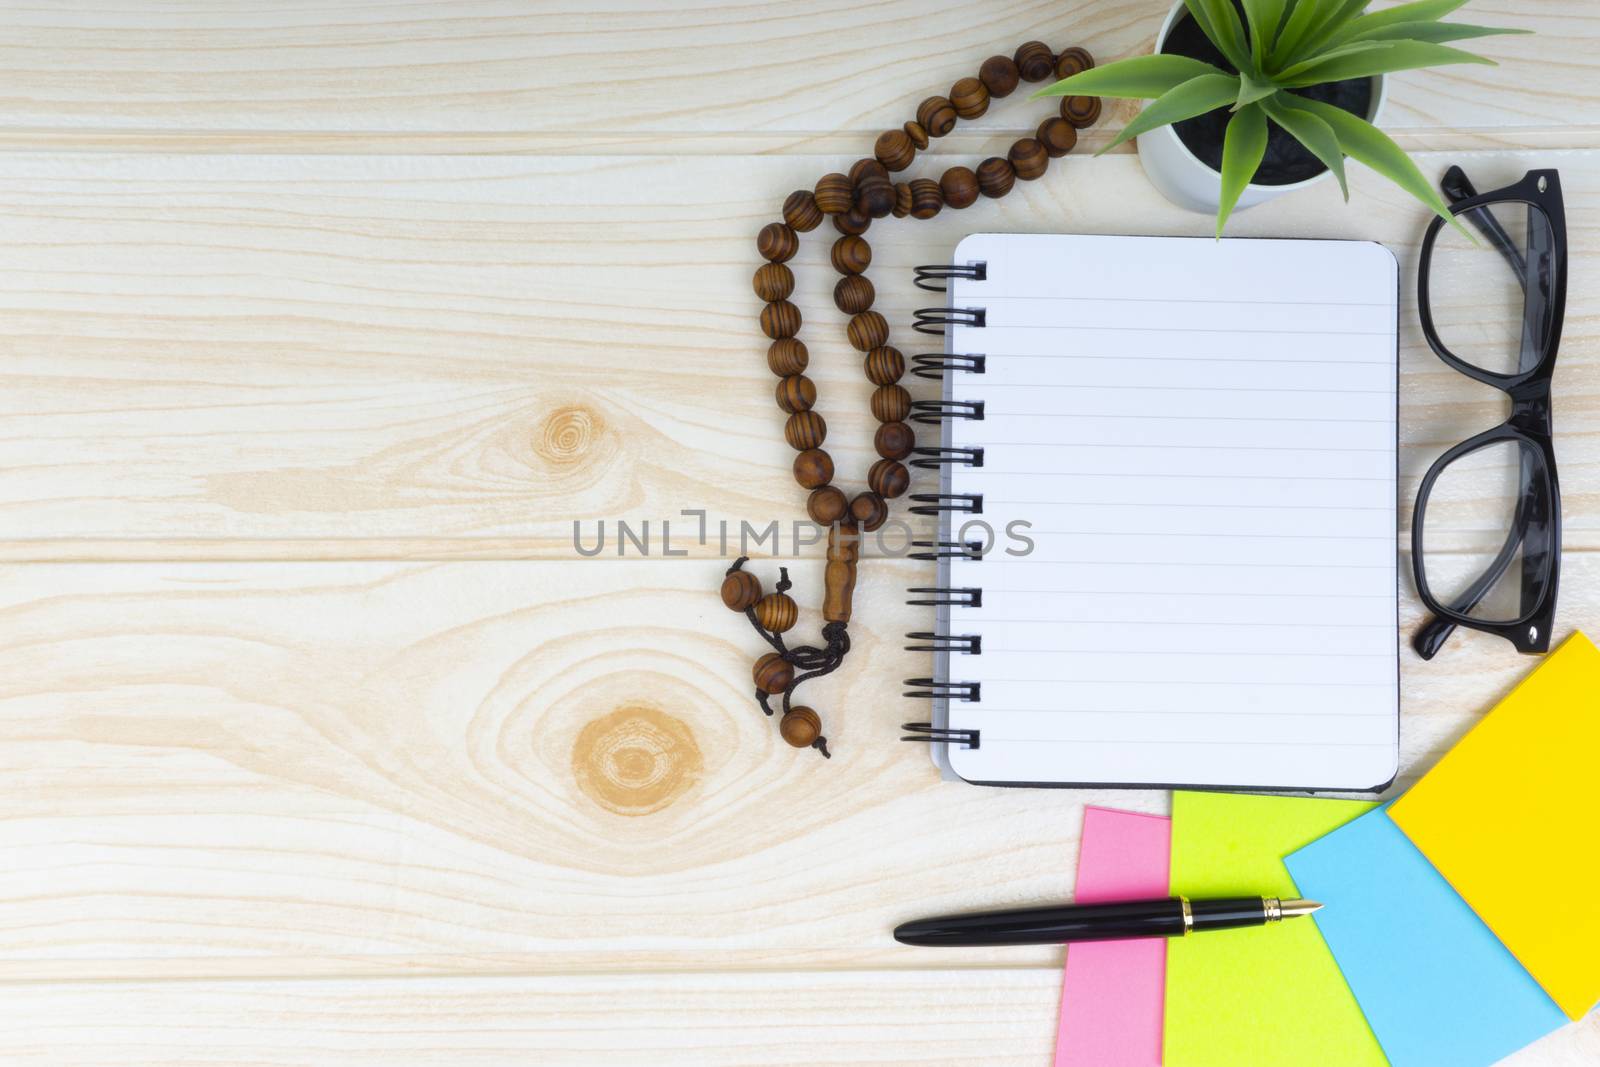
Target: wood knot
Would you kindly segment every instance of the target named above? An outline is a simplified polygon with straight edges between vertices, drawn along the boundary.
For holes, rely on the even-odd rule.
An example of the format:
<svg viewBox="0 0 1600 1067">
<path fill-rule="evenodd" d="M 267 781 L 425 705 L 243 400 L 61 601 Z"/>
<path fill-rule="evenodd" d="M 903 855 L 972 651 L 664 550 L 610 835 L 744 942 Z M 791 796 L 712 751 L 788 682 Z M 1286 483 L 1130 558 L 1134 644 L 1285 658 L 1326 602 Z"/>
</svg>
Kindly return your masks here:
<svg viewBox="0 0 1600 1067">
<path fill-rule="evenodd" d="M 686 723 L 655 708 L 628 705 L 583 726 L 574 744 L 571 761 L 578 788 L 599 806 L 616 814 L 632 816 L 648 815 L 666 807 L 702 778 L 704 767 L 702 755 Z"/>
<path fill-rule="evenodd" d="M 603 423 L 598 415 L 584 407 L 574 405 L 560 408 L 554 411 L 544 420 L 536 447 L 539 454 L 547 461 L 556 464 L 572 464 L 582 460 L 603 430 Z"/>
</svg>

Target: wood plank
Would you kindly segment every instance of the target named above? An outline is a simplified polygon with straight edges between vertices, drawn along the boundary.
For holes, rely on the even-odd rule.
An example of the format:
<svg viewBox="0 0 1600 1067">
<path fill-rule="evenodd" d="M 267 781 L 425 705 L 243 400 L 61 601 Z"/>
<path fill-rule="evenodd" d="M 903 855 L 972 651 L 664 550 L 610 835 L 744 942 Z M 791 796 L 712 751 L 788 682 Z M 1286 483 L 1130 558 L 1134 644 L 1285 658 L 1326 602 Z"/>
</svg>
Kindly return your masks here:
<svg viewBox="0 0 1600 1067">
<path fill-rule="evenodd" d="M 17 262 L 0 277 L 5 359 L 0 397 L 0 556 L 12 560 L 573 557 L 573 523 L 676 519 L 685 507 L 756 526 L 802 517 L 754 319 L 752 235 L 787 190 L 845 162 L 842 158 L 685 158 L 666 171 L 652 158 L 131 157 L 127 156 L 0 156 L 0 215 Z M 1404 283 L 1401 496 L 1408 507 L 1421 473 L 1444 448 L 1503 417 L 1504 400 L 1443 366 L 1422 343 L 1410 294 L 1424 209 L 1363 170 L 1346 207 L 1330 183 L 1238 215 L 1233 234 L 1378 238 L 1400 255 Z M 1134 158 L 1077 159 L 999 204 L 872 232 L 880 306 L 910 352 L 909 312 L 929 298 L 907 284 L 912 264 L 938 261 L 972 229 L 1205 234 L 1210 221 L 1168 205 L 1140 178 Z M 1567 488 L 1568 548 L 1600 547 L 1600 315 L 1591 289 L 1573 284 L 1557 388 L 1558 445 Z M 872 458 L 866 384 L 831 305 L 825 239 L 810 234 L 798 263 L 806 333 L 841 481 L 855 485 Z M 1529 167 L 1558 163 L 1574 204 L 1600 191 L 1600 154 L 1426 154 L 1421 163 L 1432 172 L 1462 160 L 1484 188 L 1513 179 Z M 1600 270 L 1586 214 L 1570 213 L 1573 277 Z M 932 384 L 911 379 L 913 393 L 932 396 Z"/>
<path fill-rule="evenodd" d="M 909 119 L 918 100 L 975 71 L 984 57 L 1030 39 L 1086 46 L 1104 61 L 1149 50 L 1169 6 L 1165 0 L 1106 0 L 1068 5 L 1019 0 L 985 3 L 978 21 L 972 4 L 955 0 L 861 4 L 835 1 L 797 6 L 693 0 L 668 7 L 631 0 L 597 4 L 476 0 L 440 6 L 339 0 L 316 5 L 224 6 L 201 11 L 145 0 L 108 6 L 93 0 L 65 0 L 47 5 L 8 5 L 0 15 L 0 59 L 9 73 L 0 127 L 21 138 L 6 147 L 53 142 L 171 152 L 163 134 L 187 134 L 227 151 L 256 150 L 285 136 L 339 137 L 337 151 L 379 138 L 384 151 L 419 151 L 433 133 L 469 138 L 477 151 L 589 152 L 601 145 L 670 153 L 673 135 L 732 136 L 753 151 L 810 151 L 808 139 L 847 130 L 871 135 Z M 1533 29 L 1538 36 L 1474 42 L 1480 52 L 1503 61 L 1499 68 L 1455 67 L 1396 75 L 1385 124 L 1404 141 L 1450 130 L 1449 148 L 1506 144 L 1549 148 L 1593 146 L 1600 133 L 1600 16 L 1585 0 L 1477 0 L 1469 21 Z M 974 125 L 998 136 L 1032 131 L 1044 110 L 1017 97 Z"/>
<path fill-rule="evenodd" d="M 1052 948 L 916 953 L 889 940 L 894 923 L 931 910 L 1050 901 L 1068 893 L 1083 803 L 1164 810 L 1165 791 L 981 789 L 939 782 L 923 747 L 898 743 L 899 724 L 922 709 L 901 698 L 901 679 L 928 673 L 927 657 L 901 650 L 903 632 L 928 627 L 927 611 L 902 605 L 904 587 L 926 580 L 922 565 L 890 560 L 864 563 L 854 652 L 841 673 L 813 684 L 806 696 L 823 714 L 835 758 L 787 749 L 750 697 L 748 675 L 761 643 L 714 599 L 721 564 L 678 560 L 571 566 L 558 563 L 13 564 L 0 569 L 0 697 L 0 976 L 6 979 L 583 972 L 715 968 L 1049 965 Z M 1402 788 L 1535 663 L 1495 639 L 1461 633 L 1432 664 L 1403 654 Z M 1570 553 L 1564 575 L 1561 636 L 1600 608 L 1600 553 Z M 815 559 L 792 565 L 810 633 L 822 584 Z M 1406 598 L 1401 632 L 1416 628 L 1416 607 Z"/>
</svg>

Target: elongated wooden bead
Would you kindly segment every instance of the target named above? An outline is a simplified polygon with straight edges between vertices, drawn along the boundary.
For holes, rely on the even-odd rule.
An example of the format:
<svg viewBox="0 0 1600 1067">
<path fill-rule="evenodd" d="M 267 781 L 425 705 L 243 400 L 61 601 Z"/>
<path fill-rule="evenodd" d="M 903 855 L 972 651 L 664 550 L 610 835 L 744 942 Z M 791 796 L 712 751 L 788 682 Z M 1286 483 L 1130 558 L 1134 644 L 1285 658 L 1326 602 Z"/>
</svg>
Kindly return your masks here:
<svg viewBox="0 0 1600 1067">
<path fill-rule="evenodd" d="M 985 196 L 998 199 L 1009 193 L 1013 187 L 1016 175 L 1009 161 L 1000 157 L 990 157 L 979 164 L 976 175 L 981 193 Z"/>
<path fill-rule="evenodd" d="M 929 143 L 929 136 L 927 131 L 918 121 L 912 120 L 906 122 L 902 128 L 917 150 L 923 150 L 927 148 Z"/>
<path fill-rule="evenodd" d="M 826 423 L 816 411 L 806 411 L 790 415 L 785 425 L 785 438 L 789 445 L 797 451 L 819 448 L 826 438 Z"/>
<path fill-rule="evenodd" d="M 871 466 L 868 476 L 868 484 L 874 492 L 887 499 L 893 499 L 904 493 L 909 486 L 909 472 L 905 466 L 896 461 L 888 459 L 880 459 Z"/>
<path fill-rule="evenodd" d="M 757 242 L 758 253 L 764 258 L 772 262 L 782 263 L 792 257 L 798 251 L 798 238 L 794 231 L 784 223 L 775 222 L 764 226 L 758 235 Z"/>
<path fill-rule="evenodd" d="M 881 527 L 888 517 L 888 505 L 877 493 L 868 491 L 859 494 L 852 499 L 850 506 L 851 517 L 862 531 L 871 532 Z"/>
<path fill-rule="evenodd" d="M 896 348 L 885 345 L 874 348 L 868 352 L 864 361 L 864 371 L 869 381 L 879 386 L 896 384 L 903 375 L 905 367 L 903 354 Z"/>
<path fill-rule="evenodd" d="M 798 618 L 798 610 L 796 604 L 787 594 L 774 592 L 764 596 L 753 605 L 757 621 L 763 628 L 776 633 L 785 632 L 794 626 Z"/>
<path fill-rule="evenodd" d="M 987 111 L 989 103 L 989 94 L 983 82 L 977 78 L 969 77 L 958 80 L 952 87 L 949 98 L 958 116 L 965 119 L 974 119 L 981 116 Z"/>
<path fill-rule="evenodd" d="M 1040 142 L 1033 138 L 1022 138 L 1015 142 L 1008 153 L 1008 159 L 1018 179 L 1026 181 L 1034 180 L 1046 173 L 1049 157 Z"/>
<path fill-rule="evenodd" d="M 785 377 L 803 372 L 808 365 L 809 355 L 806 346 L 796 338 L 790 337 L 774 340 L 769 347 L 767 357 L 769 368 L 774 374 Z"/>
<path fill-rule="evenodd" d="M 910 413 L 910 394 L 900 385 L 885 385 L 876 389 L 870 400 L 870 406 L 873 416 L 883 423 L 903 422 Z"/>
<path fill-rule="evenodd" d="M 720 592 L 721 598 L 726 607 L 734 611 L 743 612 L 762 598 L 762 589 L 758 578 L 748 571 L 740 570 L 727 575 L 723 581 Z"/>
<path fill-rule="evenodd" d="M 1064 119 L 1056 116 L 1042 122 L 1036 133 L 1035 138 L 1051 158 L 1057 158 L 1067 155 L 1077 144 L 1077 129 Z"/>
<path fill-rule="evenodd" d="M 810 232 L 823 222 L 824 214 L 817 204 L 812 190 L 796 190 L 786 198 L 782 211 L 786 223 L 796 232 Z"/>
<path fill-rule="evenodd" d="M 784 411 L 791 414 L 809 410 L 814 406 L 817 394 L 814 383 L 801 373 L 783 378 L 777 384 L 775 394 L 777 404 Z"/>
<path fill-rule="evenodd" d="M 834 227 L 841 235 L 858 236 L 864 234 L 871 225 L 872 219 L 857 207 L 852 207 L 849 211 L 832 216 Z"/>
<path fill-rule="evenodd" d="M 756 270 L 753 280 L 753 285 L 756 295 L 767 302 L 787 299 L 792 293 L 794 288 L 794 276 L 788 267 L 780 263 L 766 263 Z"/>
<path fill-rule="evenodd" d="M 812 708 L 805 706 L 794 706 L 782 716 L 779 726 L 781 736 L 791 747 L 804 748 L 811 746 L 821 735 L 821 726 L 820 717 Z"/>
<path fill-rule="evenodd" d="M 1062 98 L 1060 108 L 1061 116 L 1076 128 L 1081 129 L 1091 126 L 1100 118 L 1102 107 L 1100 98 L 1087 96 L 1071 96 Z"/>
<path fill-rule="evenodd" d="M 848 513 L 848 501 L 843 492 L 832 485 L 816 488 L 807 499 L 807 512 L 812 521 L 822 526 L 830 526 L 844 518 Z"/>
<path fill-rule="evenodd" d="M 842 312 L 848 315 L 858 314 L 871 308 L 875 298 L 875 290 L 871 282 L 864 275 L 852 274 L 840 278 L 835 288 L 833 296 L 836 307 Z"/>
<path fill-rule="evenodd" d="M 834 172 L 824 175 L 817 181 L 814 192 L 814 201 L 825 214 L 834 215 L 850 210 L 854 202 L 854 185 L 846 175 Z"/>
<path fill-rule="evenodd" d="M 886 459 L 901 460 L 909 456 L 915 445 L 915 431 L 905 422 L 888 422 L 881 424 L 875 434 L 874 443 L 875 449 L 880 456 Z"/>
<path fill-rule="evenodd" d="M 798 484 L 807 489 L 815 489 L 828 484 L 832 481 L 834 473 L 834 465 L 828 453 L 820 449 L 808 449 L 797 454 L 793 462 L 793 474 Z"/>
<path fill-rule="evenodd" d="M 891 173 L 903 170 L 911 164 L 917 149 L 904 129 L 893 129 L 885 132 L 878 137 L 874 149 L 874 154 L 878 161 Z"/>
<path fill-rule="evenodd" d="M 1013 59 L 1023 80 L 1030 82 L 1037 82 L 1049 78 L 1055 71 L 1055 57 L 1048 46 L 1038 41 L 1029 41 L 1020 46 L 1014 54 Z"/>
<path fill-rule="evenodd" d="M 827 558 L 823 612 L 826 622 L 848 622 L 851 616 L 853 591 L 856 581 L 856 569 L 859 556 L 859 531 L 852 527 L 834 526 L 828 530 Z"/>
<path fill-rule="evenodd" d="M 984 61 L 979 72 L 979 77 L 991 96 L 998 99 L 1006 97 L 1016 89 L 1020 79 L 1020 73 L 1016 64 L 1012 58 L 997 54 Z"/>
<path fill-rule="evenodd" d="M 932 138 L 940 138 L 951 132 L 957 121 L 957 114 L 950 100 L 942 96 L 931 96 L 920 103 L 916 113 L 916 120 Z"/>
<path fill-rule="evenodd" d="M 910 213 L 913 218 L 928 219 L 937 215 L 945 204 L 939 183 L 930 179 L 920 178 L 908 183 L 912 197 Z"/>
<path fill-rule="evenodd" d="M 1095 63 L 1093 57 L 1087 50 L 1080 47 L 1073 46 L 1062 50 L 1057 59 L 1054 73 L 1056 78 L 1060 80 L 1094 67 Z"/>
<path fill-rule="evenodd" d="M 798 307 L 786 300 L 767 303 L 760 312 L 760 324 L 763 331 L 769 338 L 776 339 L 793 337 L 799 332 L 801 325 L 801 317 Z"/>
<path fill-rule="evenodd" d="M 759 658 L 754 665 L 752 673 L 756 688 L 768 694 L 774 695 L 784 692 L 792 682 L 794 675 L 794 667 L 775 652 L 768 652 Z"/>
<path fill-rule="evenodd" d="M 889 330 L 887 322 L 879 312 L 869 310 L 853 316 L 847 325 L 847 335 L 851 345 L 861 352 L 867 352 L 887 342 Z"/>
<path fill-rule="evenodd" d="M 963 166 L 954 166 L 946 170 L 940 180 L 940 189 L 944 203 L 954 209 L 962 209 L 969 206 L 977 200 L 979 193 L 979 187 L 977 178 L 973 171 Z"/>
<path fill-rule="evenodd" d="M 859 236 L 848 235 L 840 238 L 832 245 L 831 260 L 834 267 L 841 274 L 861 274 L 871 265 L 871 246 Z"/>
<path fill-rule="evenodd" d="M 892 213 L 895 218 L 906 218 L 910 213 L 913 200 L 909 183 L 902 182 L 894 184 L 894 204 Z"/>
</svg>

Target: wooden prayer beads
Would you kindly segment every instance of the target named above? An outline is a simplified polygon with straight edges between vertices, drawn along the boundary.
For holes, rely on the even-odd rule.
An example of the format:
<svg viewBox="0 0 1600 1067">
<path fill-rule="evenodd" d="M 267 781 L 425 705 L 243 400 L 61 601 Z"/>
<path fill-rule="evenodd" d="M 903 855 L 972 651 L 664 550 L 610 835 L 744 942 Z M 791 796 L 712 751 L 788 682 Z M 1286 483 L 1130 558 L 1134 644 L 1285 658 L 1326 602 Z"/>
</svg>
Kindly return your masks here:
<svg viewBox="0 0 1600 1067">
<path fill-rule="evenodd" d="M 880 529 L 889 517 L 889 502 L 909 490 L 912 474 L 903 461 L 915 450 L 910 394 L 899 383 L 906 369 L 903 353 L 888 344 L 889 322 L 873 308 L 877 293 L 865 275 L 873 256 L 864 236 L 876 218 L 934 218 L 946 206 L 962 210 L 983 197 L 1006 196 L 1018 180 L 1035 181 L 1077 144 L 1079 130 L 1098 120 L 1102 106 L 1096 97 L 1065 97 L 1058 114 L 1041 121 L 1034 136 L 1017 139 L 1005 157 L 986 158 L 975 169 L 952 165 L 939 176 L 895 180 L 934 139 L 949 135 L 958 121 L 985 115 L 991 101 L 1009 96 L 1023 83 L 1066 77 L 1094 66 L 1090 54 L 1078 47 L 1055 54 L 1041 42 L 1029 41 L 1009 56 L 997 55 L 985 60 L 976 76 L 957 80 L 947 96 L 929 96 L 917 106 L 915 118 L 878 136 L 871 156 L 858 159 L 846 173 L 825 173 L 811 189 L 794 190 L 783 202 L 780 221 L 763 226 L 755 242 L 763 262 L 751 280 L 761 302 L 760 326 L 771 340 L 766 362 L 778 379 L 774 399 L 787 416 L 783 435 L 795 453 L 792 473 L 807 495 L 807 516 L 829 530 L 823 617 L 826 647 L 789 648 L 781 638 L 799 619 L 786 571 L 774 592 L 764 594 L 760 581 L 735 562 L 723 580 L 721 596 L 728 608 L 749 613 L 774 649 L 757 660 L 752 676 L 763 711 L 773 714 L 767 698 L 782 695 L 781 737 L 792 746 L 817 748 L 828 756 L 819 715 L 810 707 L 790 705 L 799 682 L 838 667 L 849 647 L 847 632 L 861 534 Z M 873 446 L 879 457 L 867 472 L 868 489 L 850 498 L 832 482 L 836 470 L 823 446 L 827 425 L 815 410 L 816 386 L 806 375 L 809 353 L 797 336 L 803 321 L 791 299 L 797 286 L 788 263 L 798 252 L 799 234 L 814 230 L 829 216 L 839 236 L 830 249 L 830 261 L 840 277 L 833 291 L 834 304 L 848 318 L 846 338 L 863 355 L 863 373 L 875 387 L 869 405 L 878 425 Z"/>
</svg>

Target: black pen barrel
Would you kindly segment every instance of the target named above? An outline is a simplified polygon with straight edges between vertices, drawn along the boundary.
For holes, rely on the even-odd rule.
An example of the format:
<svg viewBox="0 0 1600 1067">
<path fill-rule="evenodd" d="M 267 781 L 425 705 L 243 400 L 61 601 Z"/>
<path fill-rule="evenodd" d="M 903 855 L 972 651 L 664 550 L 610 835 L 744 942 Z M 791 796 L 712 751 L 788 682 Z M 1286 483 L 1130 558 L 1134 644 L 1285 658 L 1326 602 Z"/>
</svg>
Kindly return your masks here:
<svg viewBox="0 0 1600 1067">
<path fill-rule="evenodd" d="M 1181 935 L 1185 928 L 1183 901 L 1175 899 L 1096 904 L 1051 906 L 930 918 L 902 924 L 894 932 L 895 939 L 905 944 L 925 946 L 1000 946 L 1159 937 Z M 1261 901 L 1255 898 L 1256 922 L 1261 920 Z"/>
</svg>

